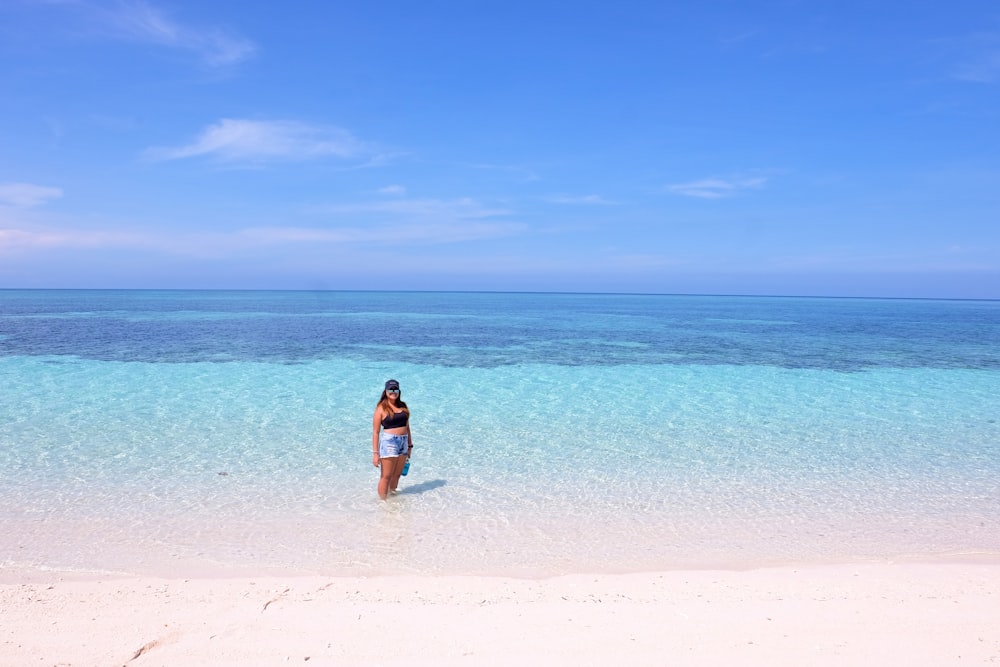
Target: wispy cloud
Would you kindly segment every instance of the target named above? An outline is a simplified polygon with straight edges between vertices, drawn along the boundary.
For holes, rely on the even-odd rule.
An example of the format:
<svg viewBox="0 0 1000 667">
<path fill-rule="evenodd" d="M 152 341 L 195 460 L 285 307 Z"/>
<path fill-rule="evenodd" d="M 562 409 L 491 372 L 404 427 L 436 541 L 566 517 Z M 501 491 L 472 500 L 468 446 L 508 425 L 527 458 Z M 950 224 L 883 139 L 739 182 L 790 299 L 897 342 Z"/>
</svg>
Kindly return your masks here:
<svg viewBox="0 0 1000 667">
<path fill-rule="evenodd" d="M 467 224 L 444 223 L 435 225 L 405 225 L 376 228 L 309 228 L 295 227 L 291 228 L 277 227 L 255 228 L 240 231 L 239 237 L 263 246 L 279 243 L 376 243 L 396 246 L 415 243 L 430 244 L 445 244 L 489 239 L 514 235 L 523 232 L 526 227 L 520 223 L 488 223 L 478 222 Z"/>
<path fill-rule="evenodd" d="M 377 193 L 384 195 L 397 196 L 401 196 L 405 195 L 406 191 L 405 187 L 398 185 L 391 185 L 380 188 Z"/>
<path fill-rule="evenodd" d="M 30 208 L 44 203 L 50 200 L 62 197 L 63 192 L 60 188 L 42 186 L 25 183 L 0 183 L 0 205 L 7 205 L 22 208 Z"/>
<path fill-rule="evenodd" d="M 506 172 L 514 175 L 526 182 L 537 181 L 541 178 L 534 170 L 522 166 L 484 163 L 461 163 L 463 167 L 479 170 Z"/>
<path fill-rule="evenodd" d="M 930 40 L 925 44 L 929 57 L 938 62 L 945 76 L 952 81 L 981 84 L 1000 83 L 1000 32 L 985 30 L 960 36 L 943 37 Z"/>
<path fill-rule="evenodd" d="M 70 230 L 60 229 L 46 230 L 6 229 L 0 228 L 0 252 L 10 250 L 63 248 L 92 249 L 114 247 L 156 247 L 157 240 L 136 233 L 98 230 Z"/>
<path fill-rule="evenodd" d="M 751 40 L 762 34 L 762 30 L 758 28 L 747 28 L 743 29 L 730 30 L 718 36 L 719 43 L 724 47 L 738 46 Z"/>
<path fill-rule="evenodd" d="M 100 4 L 88 1 L 82 5 L 93 11 L 106 28 L 119 38 L 149 43 L 193 53 L 204 63 L 213 67 L 229 66 L 242 61 L 251 56 L 257 49 L 251 40 L 236 36 L 217 28 L 204 28 L 185 25 L 173 20 L 156 7 L 142 0 L 116 0 L 115 2 Z"/>
<path fill-rule="evenodd" d="M 666 190 L 674 194 L 707 199 L 717 199 L 731 197 L 745 190 L 762 188 L 767 181 L 765 177 L 754 177 L 750 178 L 738 178 L 732 179 L 710 178 L 684 183 L 673 184 L 666 186 Z"/>
<path fill-rule="evenodd" d="M 992 34 L 979 37 L 974 53 L 966 57 L 953 71 L 953 77 L 961 81 L 976 83 L 991 83 L 1000 82 L 1000 35 Z"/>
<path fill-rule="evenodd" d="M 426 198 L 424 199 L 398 199 L 314 207 L 310 212 L 324 215 L 343 216 L 373 215 L 388 218 L 415 222 L 430 221 L 457 221 L 479 219 L 509 215 L 512 212 L 507 209 L 487 206 L 471 198 L 463 198 L 448 200 Z"/>
<path fill-rule="evenodd" d="M 304 213 L 325 219 L 326 225 L 319 228 L 268 228 L 265 233 L 292 242 L 302 236 L 319 241 L 354 243 L 377 243 L 389 245 L 410 244 L 441 244 L 474 241 L 524 234 L 528 227 L 519 221 L 503 220 L 513 213 L 507 209 L 488 205 L 471 198 L 444 199 L 395 197 L 391 199 L 311 207 Z M 256 229 L 255 234 L 263 233 Z"/>
<path fill-rule="evenodd" d="M 599 195 L 585 195 L 581 196 L 559 195 L 555 195 L 547 198 L 548 202 L 557 204 L 574 205 L 614 205 L 616 202 L 605 199 Z"/>
<path fill-rule="evenodd" d="M 445 222 L 437 224 L 406 224 L 375 227 L 256 227 L 223 232 L 189 232 L 171 233 L 148 231 L 0 228 L 0 251 L 60 249 L 143 249 L 183 256 L 200 257 L 215 257 L 234 256 L 253 249 L 269 249 L 278 244 L 311 246 L 326 245 L 347 247 L 376 243 L 386 248 L 418 244 L 435 245 L 493 239 L 523 233 L 527 226 L 516 222 Z"/>
<path fill-rule="evenodd" d="M 405 249 L 416 244 L 430 246 L 481 241 L 521 235 L 528 231 L 528 225 L 509 218 L 510 211 L 486 205 L 471 198 L 460 198 L 452 200 L 391 198 L 377 201 L 309 208 L 303 214 L 319 220 L 312 223 L 277 226 L 260 225 L 220 231 L 141 228 L 134 222 L 96 228 L 84 224 L 71 226 L 56 221 L 29 218 L 18 208 L 0 208 L 0 252 L 26 252 L 59 249 L 104 250 L 140 250 L 183 257 L 220 258 L 256 255 L 278 245 L 318 249 L 326 248 L 352 252 L 371 247 Z M 12 192 L 29 204 L 22 191 Z"/>
<path fill-rule="evenodd" d="M 293 121 L 264 121 L 240 119 L 223 119 L 209 126 L 191 143 L 176 147 L 153 147 L 144 152 L 147 158 L 155 160 L 173 160 L 206 156 L 229 162 L 301 161 L 325 157 L 372 159 L 373 151 L 347 131 L 336 127 L 317 126 Z"/>
</svg>

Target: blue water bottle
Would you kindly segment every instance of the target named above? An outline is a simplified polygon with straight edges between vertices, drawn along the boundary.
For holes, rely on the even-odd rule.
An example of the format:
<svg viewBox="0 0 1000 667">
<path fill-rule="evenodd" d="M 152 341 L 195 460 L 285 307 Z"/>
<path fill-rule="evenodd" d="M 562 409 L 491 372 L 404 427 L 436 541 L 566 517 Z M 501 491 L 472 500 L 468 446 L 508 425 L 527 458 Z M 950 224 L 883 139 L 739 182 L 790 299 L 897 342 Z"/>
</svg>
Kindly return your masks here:
<svg viewBox="0 0 1000 667">
<path fill-rule="evenodd" d="M 404 465 L 402 469 L 401 474 L 402 476 L 406 476 L 408 473 L 410 466 L 410 460 L 408 457 L 407 460 Z"/>
</svg>

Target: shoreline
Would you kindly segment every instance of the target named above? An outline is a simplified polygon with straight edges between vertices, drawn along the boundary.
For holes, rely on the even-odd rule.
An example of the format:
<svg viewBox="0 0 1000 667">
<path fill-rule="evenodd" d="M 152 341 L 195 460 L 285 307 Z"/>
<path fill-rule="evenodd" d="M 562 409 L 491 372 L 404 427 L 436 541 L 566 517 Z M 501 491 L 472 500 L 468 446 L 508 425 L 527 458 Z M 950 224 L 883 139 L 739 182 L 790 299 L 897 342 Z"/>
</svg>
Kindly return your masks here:
<svg viewBox="0 0 1000 667">
<path fill-rule="evenodd" d="M 326 571 L 226 563 L 185 562 L 165 570 L 107 570 L 92 568 L 72 568 L 44 565 L 25 565 L 12 562 L 0 563 L 0 586 L 46 583 L 54 581 L 83 583 L 141 579 L 174 581 L 326 578 L 330 579 L 447 578 L 471 578 L 535 581 L 577 576 L 615 577 L 671 573 L 728 572 L 732 573 L 788 569 L 915 565 L 922 566 L 975 565 L 1000 567 L 1000 552 L 982 551 L 936 554 L 901 554 L 890 557 L 864 556 L 825 559 L 753 561 L 712 561 L 701 565 L 679 564 L 637 568 L 613 567 L 594 569 L 576 567 L 554 570 L 543 567 L 529 569 L 521 568 L 487 572 L 475 570 L 457 571 L 353 570 Z"/>
<path fill-rule="evenodd" d="M 218 665 L 296 663 L 314 665 L 428 664 L 447 665 L 510 664 L 540 658 L 553 665 L 656 664 L 977 664 L 1000 661 L 1000 637 L 995 618 L 1000 601 L 1000 558 L 976 555 L 956 561 L 806 564 L 739 570 L 677 570 L 623 574 L 576 574 L 532 579 L 457 575 L 319 576 L 315 575 L 214 578 L 102 577 L 84 580 L 41 571 L 34 582 L 0 583 L 0 664 Z"/>
</svg>

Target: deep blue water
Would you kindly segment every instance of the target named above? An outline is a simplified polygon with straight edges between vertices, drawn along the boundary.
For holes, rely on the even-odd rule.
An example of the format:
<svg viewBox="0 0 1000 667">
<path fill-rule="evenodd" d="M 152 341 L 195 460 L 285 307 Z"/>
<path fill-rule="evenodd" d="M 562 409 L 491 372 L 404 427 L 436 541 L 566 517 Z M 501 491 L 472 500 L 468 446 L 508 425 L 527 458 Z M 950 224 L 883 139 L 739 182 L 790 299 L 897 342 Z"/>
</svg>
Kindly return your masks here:
<svg viewBox="0 0 1000 667">
<path fill-rule="evenodd" d="M 205 361 L 253 361 L 293 363 L 327 359 L 377 360 L 454 367 L 488 367 L 535 363 L 569 365 L 672 364 L 766 365 L 787 368 L 854 371 L 881 368 L 1000 369 L 1000 301 L 965 301 L 601 295 L 454 293 L 103 291 L 0 291 L 0 355 L 70 355 L 93 360 L 181 363 Z"/>
</svg>

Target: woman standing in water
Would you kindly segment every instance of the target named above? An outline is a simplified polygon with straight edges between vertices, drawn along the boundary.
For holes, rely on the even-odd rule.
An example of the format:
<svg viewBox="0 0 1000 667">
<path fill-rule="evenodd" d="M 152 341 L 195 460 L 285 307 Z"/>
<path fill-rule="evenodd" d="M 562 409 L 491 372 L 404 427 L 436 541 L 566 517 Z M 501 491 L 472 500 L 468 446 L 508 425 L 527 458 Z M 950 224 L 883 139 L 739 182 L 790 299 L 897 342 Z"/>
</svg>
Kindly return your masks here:
<svg viewBox="0 0 1000 667">
<path fill-rule="evenodd" d="M 391 378 L 386 384 L 375 410 L 373 420 L 373 466 L 382 468 L 378 488 L 379 498 L 386 499 L 390 492 L 395 492 L 405 464 L 412 448 L 409 423 L 409 411 L 406 403 L 402 401 L 399 383 Z"/>
</svg>

